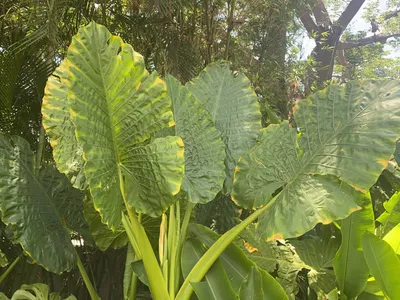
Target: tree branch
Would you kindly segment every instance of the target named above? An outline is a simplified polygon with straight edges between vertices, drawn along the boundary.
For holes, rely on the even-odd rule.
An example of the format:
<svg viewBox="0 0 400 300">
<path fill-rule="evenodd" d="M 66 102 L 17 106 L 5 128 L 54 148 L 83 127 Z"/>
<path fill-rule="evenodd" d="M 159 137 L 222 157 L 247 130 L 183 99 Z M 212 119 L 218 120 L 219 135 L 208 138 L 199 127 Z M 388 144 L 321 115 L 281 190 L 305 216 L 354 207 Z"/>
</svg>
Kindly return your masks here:
<svg viewBox="0 0 400 300">
<path fill-rule="evenodd" d="M 396 17 L 400 14 L 400 10 L 396 10 L 396 11 L 386 13 L 384 16 L 384 20 L 386 21 L 394 17 Z"/>
<path fill-rule="evenodd" d="M 338 60 L 340 64 L 341 65 L 347 67 L 351 67 L 351 64 L 347 61 L 345 56 L 344 49 L 341 49 L 336 51 L 337 52 Z"/>
<path fill-rule="evenodd" d="M 321 0 L 317 0 L 313 8 L 313 13 L 315 17 L 318 26 L 319 25 L 323 25 L 328 26 L 332 24 L 332 23 L 327 10 L 323 1 Z"/>
<path fill-rule="evenodd" d="M 365 0 L 352 0 L 343 12 L 337 21 L 338 26 L 340 27 L 343 32 L 346 29 L 348 25 L 359 10 L 363 4 L 364 4 Z"/>
<path fill-rule="evenodd" d="M 300 11 L 300 19 L 307 31 L 311 36 L 313 33 L 318 31 L 318 27 L 315 23 L 313 19 L 311 17 L 310 12 L 305 6 L 301 6 Z"/>
<path fill-rule="evenodd" d="M 395 34 L 385 35 L 376 35 L 365 38 L 358 40 L 352 40 L 341 42 L 340 40 L 337 47 L 337 50 L 348 49 L 356 48 L 379 42 L 384 44 L 385 43 L 386 43 L 389 38 L 396 37 L 400 37 L 400 33 L 393 33 Z"/>
</svg>

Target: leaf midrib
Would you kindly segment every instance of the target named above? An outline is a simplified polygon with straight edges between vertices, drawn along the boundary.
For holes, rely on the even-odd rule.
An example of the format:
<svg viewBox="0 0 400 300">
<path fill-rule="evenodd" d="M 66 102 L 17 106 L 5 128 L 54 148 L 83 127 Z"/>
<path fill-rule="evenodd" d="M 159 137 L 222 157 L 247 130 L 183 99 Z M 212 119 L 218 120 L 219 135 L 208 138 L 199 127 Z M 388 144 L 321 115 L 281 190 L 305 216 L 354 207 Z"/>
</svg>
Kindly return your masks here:
<svg viewBox="0 0 400 300">
<path fill-rule="evenodd" d="M 347 123 L 338 128 L 340 130 L 335 130 L 333 135 L 329 138 L 324 141 L 324 143 L 320 143 L 320 145 L 308 159 L 302 164 L 302 158 L 298 159 L 299 164 L 300 163 L 301 167 L 299 170 L 291 180 L 285 184 L 280 194 L 287 190 L 287 187 L 293 184 L 297 180 L 299 176 L 307 174 L 303 172 L 309 166 L 316 156 L 320 155 L 323 149 L 347 128 L 356 119 L 361 115 L 374 104 L 382 99 L 382 95 L 369 103 L 362 109 L 352 118 L 347 120 Z M 307 134 L 303 135 L 307 138 L 307 144 L 309 145 Z M 317 128 L 319 128 L 319 121 L 317 124 Z M 349 105 L 347 109 L 349 110 Z M 349 114 L 349 111 L 346 113 Z M 331 121 L 334 122 L 334 119 Z"/>
<path fill-rule="evenodd" d="M 39 181 L 38 177 L 35 176 L 30 168 L 26 165 L 24 161 L 20 159 L 18 159 L 18 160 L 25 170 L 29 173 L 29 177 L 33 178 L 33 179 L 36 184 L 40 189 L 40 190 L 44 196 L 44 197 L 53 209 L 58 220 L 65 232 L 69 235 L 69 231 L 65 224 L 62 221 L 62 219 L 54 203 L 45 190 L 43 186 L 41 181 Z M 7 146 L 12 145 L 8 143 L 5 143 Z M 15 222 L 11 222 L 9 223 L 16 224 Z M 12 146 L 11 150 L 13 150 Z M 10 153 L 12 154 L 12 152 L 9 152 Z M 10 147 L 9 150 L 10 151 Z"/>
<path fill-rule="evenodd" d="M 350 220 L 349 219 L 350 224 L 349 229 L 347 233 L 346 244 L 346 252 L 345 256 L 346 258 L 344 268 L 344 274 L 343 279 L 341 283 L 342 288 L 343 286 L 343 292 L 345 289 L 345 285 L 347 281 L 348 270 L 348 266 L 350 253 L 350 245 L 351 233 L 353 226 L 353 218 L 354 214 L 353 214 L 349 216 Z"/>
<path fill-rule="evenodd" d="M 101 63 L 100 54 L 99 56 L 99 51 L 96 51 L 96 55 L 100 68 L 100 72 L 104 94 L 104 99 L 107 103 L 107 111 L 110 127 L 111 136 L 111 140 L 113 144 L 113 148 L 115 156 L 116 161 L 116 165 L 118 172 L 118 174 L 122 174 L 122 172 L 120 166 L 120 161 L 116 140 L 112 118 L 111 111 L 109 104 L 106 85 L 105 86 L 105 81 L 103 71 L 103 67 Z M 93 31 L 94 40 L 94 41 L 96 48 L 94 49 L 99 49 L 98 46 L 97 40 L 97 36 Z M 94 25 L 91 30 L 94 31 L 96 27 Z M 112 38 L 109 35 L 107 42 L 108 41 Z M 124 44 L 123 43 L 119 46 L 122 48 Z M 118 178 L 118 182 L 120 183 L 119 180 Z"/>
<path fill-rule="evenodd" d="M 205 280 L 210 289 L 215 300 L 219 300 L 218 299 L 214 291 L 214 290 L 213 286 L 208 278 L 207 273 L 204 277 Z M 204 253 L 201 254 L 200 251 L 199 253 L 200 249 L 195 247 L 194 247 L 193 243 L 191 243 L 192 249 L 193 247 L 193 252 L 195 253 L 197 257 L 197 260 L 198 262 Z"/>
<path fill-rule="evenodd" d="M 220 84 L 217 96 L 216 99 L 217 97 L 216 105 L 215 103 L 216 108 L 213 113 L 212 116 L 215 124 L 216 122 L 216 117 L 218 112 L 220 108 L 220 104 L 221 100 L 222 89 L 225 83 L 226 78 L 225 74 L 224 76 L 222 76 L 221 84 Z"/>
<path fill-rule="evenodd" d="M 382 283 L 386 292 L 385 293 L 388 297 L 389 299 L 389 295 L 387 295 L 387 291 L 388 291 L 384 278 L 382 274 L 383 274 L 379 263 L 373 247 L 371 241 L 370 242 L 368 238 L 368 245 L 369 247 L 373 258 L 376 266 L 377 268 L 382 281 Z M 377 277 L 375 276 L 374 276 L 375 278 Z"/>
</svg>

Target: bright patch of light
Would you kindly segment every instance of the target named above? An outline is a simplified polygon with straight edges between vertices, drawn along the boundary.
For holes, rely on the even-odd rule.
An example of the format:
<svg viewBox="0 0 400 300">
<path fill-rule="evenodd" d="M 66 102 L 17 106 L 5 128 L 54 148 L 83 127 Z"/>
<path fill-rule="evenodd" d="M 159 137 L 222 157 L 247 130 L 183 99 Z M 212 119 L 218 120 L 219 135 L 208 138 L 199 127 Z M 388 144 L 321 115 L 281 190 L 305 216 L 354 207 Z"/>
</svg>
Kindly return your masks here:
<svg viewBox="0 0 400 300">
<path fill-rule="evenodd" d="M 84 246 L 84 241 L 83 239 L 77 240 L 79 239 L 72 239 L 71 241 L 74 247 L 80 247 Z"/>
</svg>

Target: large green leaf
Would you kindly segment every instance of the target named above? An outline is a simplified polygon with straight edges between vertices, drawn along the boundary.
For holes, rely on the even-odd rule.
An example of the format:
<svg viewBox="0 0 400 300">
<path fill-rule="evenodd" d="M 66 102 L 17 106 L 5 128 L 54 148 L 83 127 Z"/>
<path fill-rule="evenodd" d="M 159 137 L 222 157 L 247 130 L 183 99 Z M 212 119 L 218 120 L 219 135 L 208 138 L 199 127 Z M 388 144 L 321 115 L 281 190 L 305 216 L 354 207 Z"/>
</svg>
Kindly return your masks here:
<svg viewBox="0 0 400 300">
<path fill-rule="evenodd" d="M 354 298 L 362 292 L 366 286 L 369 275 L 368 267 L 363 255 L 362 239 L 363 235 L 366 231 L 373 232 L 374 228 L 374 213 L 372 207 L 371 199 L 367 196 L 363 198 L 362 210 L 353 213 L 341 222 L 342 243 L 336 255 L 334 262 L 334 269 L 340 289 L 341 293 L 345 295 L 349 298 Z"/>
<path fill-rule="evenodd" d="M 209 270 L 205 276 L 203 281 L 192 283 L 191 284 L 199 299 L 200 300 L 205 300 L 212 299 L 216 300 L 223 299 L 235 299 L 236 295 L 232 288 L 224 268 L 220 260 L 217 260 Z M 188 275 L 193 267 L 198 261 L 207 249 L 198 239 L 190 238 L 185 243 L 182 250 L 181 265 L 184 278 Z"/>
<path fill-rule="evenodd" d="M 247 258 L 243 251 L 240 250 L 240 248 L 233 244 L 230 244 L 226 249 L 219 258 L 223 264 L 231 282 L 231 285 L 235 292 L 237 293 L 243 280 L 244 280 L 254 264 Z M 217 241 L 220 236 L 208 228 L 204 226 L 197 224 L 193 224 L 193 223 L 188 225 L 188 231 L 192 234 L 196 236 L 206 247 L 210 247 Z"/>
<path fill-rule="evenodd" d="M 245 151 L 255 144 L 258 135 L 261 128 L 261 115 L 257 97 L 251 87 L 249 80 L 242 74 L 234 76 L 231 71 L 228 64 L 220 61 L 209 65 L 200 73 L 200 75 L 187 85 L 192 93 L 201 101 L 215 123 L 216 128 L 221 132 L 222 138 L 226 146 L 226 177 L 224 185 L 225 192 L 231 192 L 234 169 L 239 158 Z"/>
<path fill-rule="evenodd" d="M 400 84 L 396 81 L 353 81 L 344 86 L 332 86 L 312 96 L 306 101 L 301 101 L 293 117 L 300 133 L 285 122 L 278 126 L 273 124 L 264 130 L 259 142 L 239 160 L 235 173 L 233 197 L 241 205 L 246 208 L 256 208 L 268 204 L 269 208 L 259 221 L 259 232 L 264 238 L 291 237 L 299 236 L 311 229 L 319 222 L 325 224 L 337 219 L 343 219 L 359 208 L 353 200 L 359 195 L 353 187 L 364 193 L 375 183 L 394 151 L 395 143 L 400 131 Z M 272 197 L 279 192 L 278 197 Z"/>
<path fill-rule="evenodd" d="M 239 295 L 239 299 L 244 300 L 272 300 L 287 299 L 287 297 L 278 290 L 274 290 L 271 285 L 271 276 L 266 272 L 253 266 L 245 279 L 242 284 L 240 288 Z"/>
<path fill-rule="evenodd" d="M 239 299 L 245 300 L 249 299 L 253 300 L 258 299 L 264 299 L 262 276 L 258 269 L 258 268 L 253 266 L 245 279 L 242 284 L 239 293 Z"/>
<path fill-rule="evenodd" d="M 400 224 L 399 224 L 396 226 L 384 236 L 383 240 L 389 244 L 392 247 L 396 254 L 400 256 Z"/>
<path fill-rule="evenodd" d="M 18 137 L 7 137 L 0 134 L 0 206 L 3 222 L 12 226 L 15 239 L 20 243 L 23 248 L 36 262 L 52 272 L 59 273 L 70 270 L 76 265 L 76 254 L 70 239 L 71 230 L 79 232 L 87 227 L 82 210 L 83 192 L 73 188 L 67 178 L 52 167 L 48 167 L 42 170 L 36 178 L 34 171 L 34 155 L 26 141 Z"/>
<path fill-rule="evenodd" d="M 239 247 L 232 243 L 224 251 L 219 258 L 223 265 L 229 278 L 232 287 L 237 294 L 241 286 L 241 285 L 251 270 L 253 266 L 257 266 L 252 261 L 248 259 L 244 253 Z M 206 247 L 210 247 L 218 240 L 220 236 L 206 227 L 198 224 L 189 224 L 188 231 L 196 236 Z M 268 281 L 269 288 L 266 296 L 273 297 L 279 297 L 276 299 L 287 299 L 285 292 L 280 284 L 270 275 L 267 273 L 263 274 L 264 280 Z"/>
<path fill-rule="evenodd" d="M 43 125 L 47 133 L 50 138 L 50 142 L 53 150 L 53 156 L 59 171 L 65 174 L 77 188 L 83 189 L 85 185 L 85 180 L 83 172 L 83 165 L 82 148 L 78 143 L 75 136 L 75 128 L 70 119 L 68 99 L 68 84 L 71 85 L 68 81 L 67 59 L 66 58 L 49 78 L 46 85 L 45 92 L 42 105 Z"/>
<path fill-rule="evenodd" d="M 400 192 L 393 194 L 391 198 L 386 202 L 383 204 L 386 211 L 380 215 L 377 219 L 377 221 L 381 223 L 383 227 L 382 231 L 384 235 L 388 232 L 398 224 L 400 223 Z"/>
<path fill-rule="evenodd" d="M 224 163 L 225 155 L 225 146 L 221 139 L 221 136 L 201 102 L 189 92 L 188 88 L 180 84 L 178 80 L 171 76 L 167 76 L 166 81 L 168 94 L 171 99 L 175 121 L 175 135 L 180 136 L 185 144 L 185 174 L 182 183 L 182 187 L 188 195 L 189 202 L 198 203 L 206 203 L 214 199 L 216 195 L 222 188 L 225 177 Z"/>
<path fill-rule="evenodd" d="M 148 138 L 161 129 L 174 124 L 165 85 L 158 77 L 156 73 L 149 75 L 145 68 L 143 57 L 134 51 L 130 45 L 123 43 L 119 37 L 113 35 L 103 26 L 93 23 L 80 29 L 69 47 L 65 64 L 66 72 L 58 73 L 61 83 L 68 85 L 68 102 L 70 106 L 70 118 L 75 127 L 76 137 L 83 150 L 85 176 L 91 192 L 96 210 L 100 212 L 103 222 L 114 230 L 118 229 L 121 219 L 122 203 L 121 188 L 125 188 L 126 198 L 129 204 L 138 211 L 154 216 L 159 215 L 169 207 L 175 200 L 173 196 L 179 191 L 182 178 L 184 161 L 182 140 L 177 137 L 169 137 L 148 143 Z M 58 103 L 61 97 L 57 96 L 47 98 L 47 105 L 51 107 L 53 102 Z M 55 126 L 64 126 L 62 121 Z"/>
<path fill-rule="evenodd" d="M 109 229 L 107 225 L 102 223 L 100 214 L 95 210 L 94 206 L 93 201 L 88 191 L 83 204 L 84 214 L 85 218 L 89 225 L 90 231 L 92 235 L 96 245 L 100 250 L 104 251 L 110 248 L 116 249 L 124 247 L 128 243 L 128 238 L 126 233 L 121 223 L 117 230 L 113 231 Z"/>
<path fill-rule="evenodd" d="M 390 245 L 373 234 L 369 232 L 367 232 L 363 235 L 362 242 L 365 258 L 372 276 L 374 276 L 376 281 L 387 298 L 394 300 L 400 298 L 400 260 Z"/>
<path fill-rule="evenodd" d="M 75 128 L 70 118 L 68 98 L 68 88 L 71 84 L 68 77 L 67 60 L 66 58 L 49 78 L 46 87 L 42 105 L 43 125 L 50 138 L 50 142 L 53 150 L 53 156 L 59 170 L 67 176 L 75 187 L 82 189 L 86 188 L 84 173 L 84 161 L 82 155 L 82 148 L 78 143 L 75 134 Z M 101 217 L 98 211 L 95 210 L 90 194 L 88 192 L 84 202 L 84 211 L 85 217 L 90 226 L 90 230 L 97 247 L 104 251 L 110 246 L 113 248 L 119 248 L 127 244 L 127 235 L 120 229 L 115 232 L 111 231 L 107 226 L 101 222 Z"/>
</svg>

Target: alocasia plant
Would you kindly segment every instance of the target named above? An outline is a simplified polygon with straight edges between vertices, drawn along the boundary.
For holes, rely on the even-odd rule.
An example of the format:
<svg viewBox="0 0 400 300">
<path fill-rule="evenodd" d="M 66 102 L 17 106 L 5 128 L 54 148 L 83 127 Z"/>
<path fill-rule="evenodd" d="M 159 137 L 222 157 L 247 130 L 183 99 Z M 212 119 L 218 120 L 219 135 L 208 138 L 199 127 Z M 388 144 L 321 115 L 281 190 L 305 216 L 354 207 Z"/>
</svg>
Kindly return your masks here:
<svg viewBox="0 0 400 300">
<path fill-rule="evenodd" d="M 95 242 L 100 249 L 123 246 L 130 242 L 125 271 L 125 296 L 133 298 L 136 277 L 148 284 L 154 299 L 189 300 L 194 290 L 200 299 L 217 295 L 240 298 L 257 297 L 287 299 L 285 292 L 275 279 L 248 259 L 232 242 L 249 225 L 254 222 L 258 238 L 267 240 L 298 237 L 320 223 L 327 224 L 342 218 L 343 241 L 334 264 L 341 292 L 347 294 L 352 272 L 343 272 L 347 254 L 359 255 L 365 266 L 361 279 L 356 282 L 354 296 L 361 292 L 368 277 L 366 263 L 374 273 L 374 265 L 363 260 L 361 251 L 351 252 L 351 243 L 361 248 L 361 236 L 366 231 L 372 231 L 372 218 L 367 218 L 361 227 L 351 227 L 354 220 L 371 214 L 368 192 L 389 161 L 400 133 L 400 84 L 395 81 L 353 81 L 344 86 L 331 86 L 299 103 L 292 123 L 286 122 L 261 130 L 261 117 L 258 101 L 245 75 L 234 76 L 226 62 L 210 64 L 196 79 L 184 86 L 169 75 L 164 82 L 155 72 L 151 74 L 146 70 L 143 57 L 103 26 L 92 23 L 80 29 L 70 45 L 66 57 L 48 81 L 43 102 L 43 124 L 50 139 L 58 171 L 50 166 L 39 171 L 34 169 L 33 154 L 27 143 L 16 137 L 0 136 L 0 206 L 3 221 L 13 226 L 15 236 L 26 252 L 39 263 L 56 272 L 68 271 L 78 263 L 92 297 L 98 298 L 75 253 L 69 237 L 71 231 L 86 232 L 87 226 L 83 218 L 83 209 Z M 188 223 L 194 204 L 210 202 L 220 191 L 231 195 L 237 204 L 255 212 L 220 237 Z M 149 217 L 161 217 L 160 233 L 158 262 L 144 220 Z M 46 246 L 31 243 L 33 238 L 42 238 L 46 233 L 54 243 Z M 372 245 L 369 237 L 362 243 Z M 25 211 L 19 212 L 16 207 L 25 207 Z M 186 240 L 187 228 L 192 236 Z M 181 207 L 186 209 L 181 220 Z"/>
</svg>

